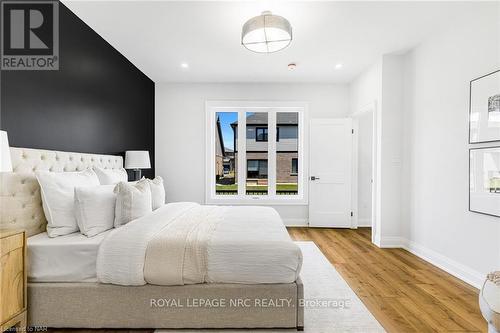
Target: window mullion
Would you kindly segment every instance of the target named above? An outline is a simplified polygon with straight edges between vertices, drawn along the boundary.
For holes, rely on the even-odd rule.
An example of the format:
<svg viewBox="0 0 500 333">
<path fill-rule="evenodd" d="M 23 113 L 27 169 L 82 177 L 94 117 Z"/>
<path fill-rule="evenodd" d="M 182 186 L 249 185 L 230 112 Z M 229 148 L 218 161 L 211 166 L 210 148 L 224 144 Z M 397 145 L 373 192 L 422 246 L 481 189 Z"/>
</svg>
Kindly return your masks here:
<svg viewBox="0 0 500 333">
<path fill-rule="evenodd" d="M 307 174 L 305 171 L 309 167 L 304 164 L 307 163 L 309 164 L 309 161 L 306 162 L 306 157 L 304 154 L 305 150 L 304 143 L 306 139 L 307 131 L 306 126 L 304 119 L 304 110 L 298 111 L 298 133 L 297 131 L 299 137 L 297 143 L 298 159 L 297 163 L 298 173 L 298 182 L 297 180 L 298 188 L 298 194 L 301 198 L 304 194 L 304 187 L 307 186 L 308 178 L 306 181 Z"/>
<path fill-rule="evenodd" d="M 268 196 L 273 199 L 276 195 L 276 134 L 276 112 L 274 109 L 270 109 L 268 113 Z"/>
<path fill-rule="evenodd" d="M 246 111 L 241 109 L 238 113 L 238 128 L 237 139 L 238 161 L 237 159 L 238 166 L 237 170 L 238 176 L 238 195 L 240 198 L 244 198 L 246 194 L 246 167 L 247 169 L 246 162 Z"/>
<path fill-rule="evenodd" d="M 216 110 L 211 107 L 207 113 L 207 122 L 211 128 L 207 131 L 209 134 L 206 140 L 209 142 L 207 148 L 207 152 L 208 156 L 206 157 L 206 161 L 211 164 L 207 167 L 208 173 L 206 177 L 210 180 L 208 185 L 209 189 L 208 190 L 208 194 L 206 195 L 206 199 L 213 199 L 216 194 L 216 183 L 215 185 L 216 180 L 214 176 L 215 174 L 215 129 L 216 131 L 215 124 L 215 120 Z"/>
</svg>

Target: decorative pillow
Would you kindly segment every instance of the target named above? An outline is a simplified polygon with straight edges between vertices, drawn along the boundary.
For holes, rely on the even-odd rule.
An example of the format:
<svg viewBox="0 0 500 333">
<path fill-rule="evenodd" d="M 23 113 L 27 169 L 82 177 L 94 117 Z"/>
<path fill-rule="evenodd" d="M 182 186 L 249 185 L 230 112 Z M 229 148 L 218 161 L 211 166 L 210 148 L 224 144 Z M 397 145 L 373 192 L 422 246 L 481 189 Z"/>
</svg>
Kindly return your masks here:
<svg viewBox="0 0 500 333">
<path fill-rule="evenodd" d="M 165 204 L 165 194 L 164 183 L 162 177 L 158 176 L 157 176 L 153 179 L 147 179 L 148 182 L 150 186 L 152 199 L 152 209 L 155 210 L 159 208 Z"/>
<path fill-rule="evenodd" d="M 128 176 L 126 170 L 122 168 L 120 169 L 107 169 L 96 167 L 93 168 L 99 179 L 101 185 L 114 185 L 119 183 L 120 182 L 127 182 L 128 178 Z"/>
<path fill-rule="evenodd" d="M 138 218 L 152 211 L 151 191 L 149 183 L 144 181 L 140 181 L 135 184 L 130 184 L 126 182 L 119 182 L 114 189 L 114 193 L 117 195 L 115 212 L 114 227 L 118 227 Z"/>
<path fill-rule="evenodd" d="M 83 187 L 78 187 L 74 189 L 75 207 L 75 215 L 80 232 L 88 237 L 91 237 L 110 229 L 114 226 L 116 195 L 114 192 L 114 185 L 99 185 L 101 186 Z"/>
<path fill-rule="evenodd" d="M 40 185 L 43 208 L 48 223 L 47 228 L 48 237 L 55 237 L 72 233 L 79 230 L 75 216 L 74 191 L 75 187 L 95 186 L 99 185 L 99 180 L 93 169 L 89 169 L 79 172 L 58 172 L 38 171 L 35 174 Z"/>
</svg>

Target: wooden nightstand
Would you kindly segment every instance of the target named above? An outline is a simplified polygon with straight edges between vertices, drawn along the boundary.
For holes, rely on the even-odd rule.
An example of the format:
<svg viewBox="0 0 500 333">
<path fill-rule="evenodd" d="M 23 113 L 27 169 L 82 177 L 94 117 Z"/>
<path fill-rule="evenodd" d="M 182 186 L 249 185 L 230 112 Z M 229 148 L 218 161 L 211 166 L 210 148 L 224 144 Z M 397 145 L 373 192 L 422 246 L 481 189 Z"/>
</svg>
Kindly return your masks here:
<svg viewBox="0 0 500 333">
<path fill-rule="evenodd" d="M 16 327 L 22 332 L 26 330 L 27 320 L 27 284 L 26 261 L 26 236 L 24 231 L 4 230 L 0 229 L 0 333 L 12 327 Z"/>
</svg>

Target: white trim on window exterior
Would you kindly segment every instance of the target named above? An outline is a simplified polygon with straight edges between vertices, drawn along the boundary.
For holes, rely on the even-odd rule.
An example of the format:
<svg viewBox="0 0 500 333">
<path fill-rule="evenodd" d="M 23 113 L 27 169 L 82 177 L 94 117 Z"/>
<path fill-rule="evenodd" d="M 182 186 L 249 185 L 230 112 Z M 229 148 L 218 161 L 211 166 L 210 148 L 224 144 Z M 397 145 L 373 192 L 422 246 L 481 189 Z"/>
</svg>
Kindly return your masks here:
<svg viewBox="0 0 500 333">
<path fill-rule="evenodd" d="M 308 106 L 306 102 L 274 101 L 206 101 L 206 175 L 205 180 L 206 186 L 205 203 L 210 204 L 239 204 L 246 205 L 250 204 L 277 205 L 301 205 L 308 204 L 308 125 Z M 246 138 L 246 112 L 266 112 L 268 116 L 268 195 L 246 195 L 246 141 L 239 138 Z M 298 195 L 276 195 L 276 116 L 277 112 L 298 112 L 298 162 L 299 166 L 298 175 Z M 238 192 L 234 195 L 216 195 L 215 168 L 215 148 L 216 112 L 238 112 L 237 150 L 237 159 Z"/>
</svg>

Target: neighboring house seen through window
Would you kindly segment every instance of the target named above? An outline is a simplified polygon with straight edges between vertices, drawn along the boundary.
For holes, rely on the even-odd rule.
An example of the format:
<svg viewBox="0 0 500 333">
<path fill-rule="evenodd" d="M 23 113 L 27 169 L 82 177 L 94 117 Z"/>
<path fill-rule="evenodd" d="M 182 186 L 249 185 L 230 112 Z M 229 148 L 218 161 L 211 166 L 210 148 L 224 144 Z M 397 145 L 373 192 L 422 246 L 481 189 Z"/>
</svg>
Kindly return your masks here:
<svg viewBox="0 0 500 333">
<path fill-rule="evenodd" d="M 210 137 L 207 137 L 207 148 L 209 165 L 207 167 L 207 203 L 248 201 L 260 199 L 266 202 L 288 200 L 305 203 L 305 178 L 304 171 L 299 168 L 299 164 L 303 166 L 303 115 L 304 107 L 211 107 L 207 107 L 207 111 Z"/>
</svg>

